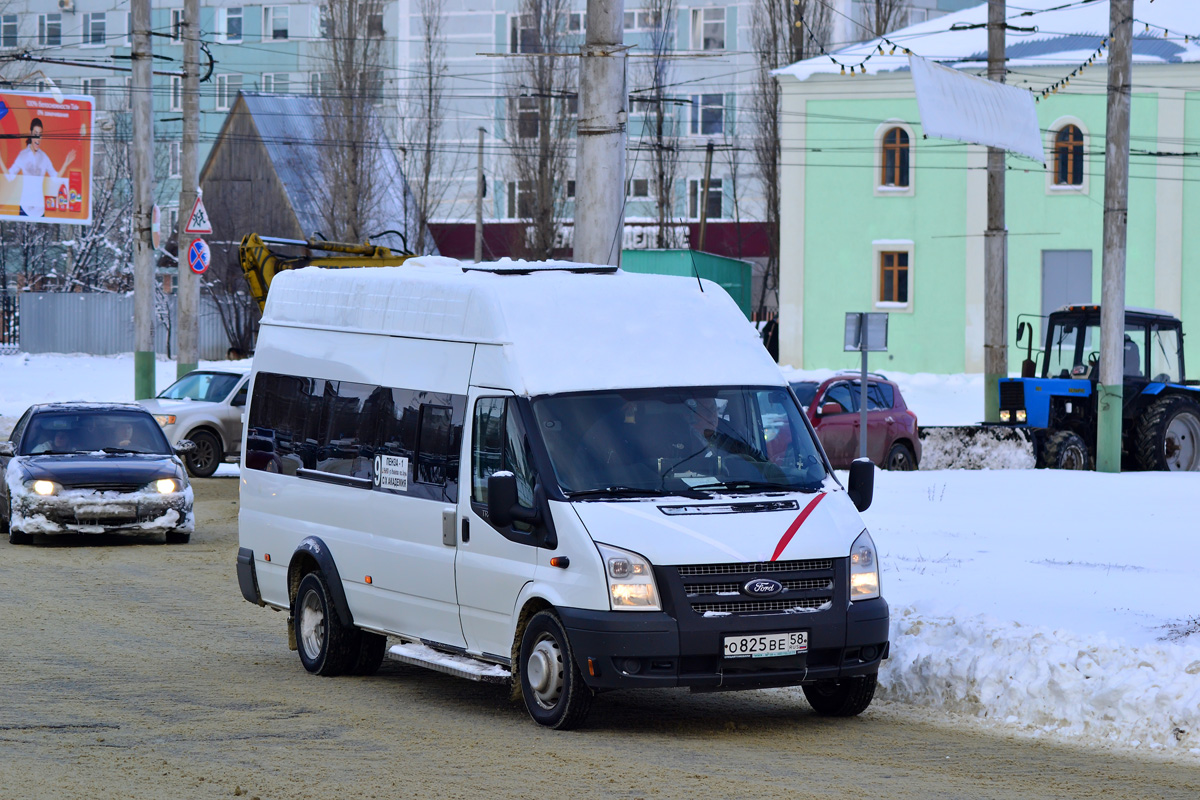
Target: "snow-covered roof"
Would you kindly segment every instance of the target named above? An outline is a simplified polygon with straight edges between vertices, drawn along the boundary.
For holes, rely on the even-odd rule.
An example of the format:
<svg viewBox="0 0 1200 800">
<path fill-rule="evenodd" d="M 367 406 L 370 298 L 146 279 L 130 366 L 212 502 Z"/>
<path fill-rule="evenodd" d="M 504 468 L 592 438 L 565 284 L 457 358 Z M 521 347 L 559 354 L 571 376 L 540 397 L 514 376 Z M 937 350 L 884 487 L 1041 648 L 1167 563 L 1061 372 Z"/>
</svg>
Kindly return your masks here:
<svg viewBox="0 0 1200 800">
<path fill-rule="evenodd" d="M 397 267 L 328 270 L 316 267 L 280 272 L 271 284 L 262 324 L 365 332 L 503 345 L 513 389 L 531 395 L 569 391 L 666 386 L 729 385 L 782 385 L 782 377 L 755 330 L 726 291 L 715 283 L 689 278 L 614 271 L 581 273 L 556 269 L 538 269 L 536 263 L 508 262 L 515 271 L 501 273 L 463 268 L 460 262 L 448 258 L 420 257 Z M 592 264 L 573 267 L 597 269 Z"/>
<path fill-rule="evenodd" d="M 328 193 L 320 190 L 323 179 L 319 166 L 323 160 L 322 151 L 327 145 L 320 121 L 329 111 L 323 108 L 319 98 L 293 95 L 276 95 L 241 92 L 240 97 L 252 119 L 303 232 L 308 236 L 324 227 L 323 204 L 329 202 Z M 372 230 L 396 229 L 409 232 L 407 245 L 415 252 L 437 253 L 436 244 L 427 230 L 423 244 L 412 234 L 419 226 L 414 198 L 394 149 L 390 145 L 367 149 L 366 157 L 373 159 L 372 171 L 381 178 L 373 188 L 380 194 L 367 208 L 372 218 L 364 223 Z M 385 139 L 380 121 L 373 111 L 367 111 L 368 116 L 356 123 L 359 134 Z M 397 250 L 396 242 L 382 241 Z"/>
<path fill-rule="evenodd" d="M 986 67 L 988 3 L 982 4 L 894 31 L 883 38 L 876 38 L 835 51 L 830 55 L 812 57 L 776 71 L 802 81 L 816 74 L 840 74 L 843 65 L 854 66 L 871 56 L 863 65 L 868 75 L 909 69 L 905 48 L 924 58 L 960 68 L 982 69 Z M 1007 30 L 1006 51 L 1008 69 L 1060 65 L 1078 66 L 1089 59 L 1109 33 L 1109 2 L 1068 3 L 1063 0 L 1025 0 L 1008 6 L 1006 18 L 1008 25 L 1035 31 Z M 1138 0 L 1134 6 L 1133 62 L 1140 64 L 1164 64 L 1200 61 L 1200 44 L 1194 37 L 1200 33 L 1200 3 Z M 1108 50 L 1104 51 L 1096 61 L 1103 62 Z"/>
</svg>

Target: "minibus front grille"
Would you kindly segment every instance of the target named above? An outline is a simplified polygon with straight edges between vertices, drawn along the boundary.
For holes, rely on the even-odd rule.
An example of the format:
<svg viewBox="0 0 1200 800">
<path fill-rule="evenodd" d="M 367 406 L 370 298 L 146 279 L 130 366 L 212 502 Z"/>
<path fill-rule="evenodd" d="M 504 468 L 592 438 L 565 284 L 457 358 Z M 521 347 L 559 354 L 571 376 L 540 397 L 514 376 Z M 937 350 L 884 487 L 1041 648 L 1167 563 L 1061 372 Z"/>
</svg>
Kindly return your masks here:
<svg viewBox="0 0 1200 800">
<path fill-rule="evenodd" d="M 705 616 L 783 614 L 822 611 L 832 606 L 839 572 L 834 559 L 809 559 L 786 561 L 692 565 L 681 565 L 673 568 L 679 578 L 672 577 L 670 582 L 675 586 L 676 607 L 690 607 L 694 614 Z M 766 596 L 755 595 L 748 585 L 761 590 L 760 581 L 779 584 L 775 594 Z"/>
<path fill-rule="evenodd" d="M 832 596 L 819 596 L 817 597 L 803 597 L 792 599 L 752 600 L 733 602 L 716 602 L 692 603 L 692 609 L 698 614 L 744 614 L 802 612 L 812 610 L 821 610 L 832 606 Z"/>
<path fill-rule="evenodd" d="M 828 571 L 833 569 L 833 559 L 812 559 L 806 560 L 719 564 L 685 565 L 677 567 L 681 577 L 739 574 L 755 574 L 777 572 L 816 571 Z"/>
<path fill-rule="evenodd" d="M 745 582 L 733 582 L 729 583 L 705 584 L 684 584 L 688 597 L 703 595 L 739 594 Z M 797 579 L 780 581 L 784 589 L 789 591 L 808 590 L 824 590 L 828 591 L 832 589 L 832 578 L 811 578 L 809 579 Z"/>
</svg>

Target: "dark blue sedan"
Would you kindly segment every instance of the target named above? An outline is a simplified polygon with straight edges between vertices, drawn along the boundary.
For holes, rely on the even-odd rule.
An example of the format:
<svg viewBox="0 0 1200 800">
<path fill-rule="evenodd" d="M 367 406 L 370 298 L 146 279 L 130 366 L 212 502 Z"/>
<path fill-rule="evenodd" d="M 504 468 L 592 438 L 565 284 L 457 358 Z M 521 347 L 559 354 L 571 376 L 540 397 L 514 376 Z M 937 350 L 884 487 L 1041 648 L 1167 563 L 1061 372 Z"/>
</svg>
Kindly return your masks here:
<svg viewBox="0 0 1200 800">
<path fill-rule="evenodd" d="M 17 422 L 7 442 L 0 442 L 0 528 L 8 531 L 11 544 L 29 543 L 33 534 L 130 532 L 163 533 L 168 543 L 187 543 L 194 528 L 193 495 L 183 464 L 151 414 L 137 404 L 59 403 L 31 406 Z M 185 450 L 189 442 L 177 444 Z"/>
</svg>

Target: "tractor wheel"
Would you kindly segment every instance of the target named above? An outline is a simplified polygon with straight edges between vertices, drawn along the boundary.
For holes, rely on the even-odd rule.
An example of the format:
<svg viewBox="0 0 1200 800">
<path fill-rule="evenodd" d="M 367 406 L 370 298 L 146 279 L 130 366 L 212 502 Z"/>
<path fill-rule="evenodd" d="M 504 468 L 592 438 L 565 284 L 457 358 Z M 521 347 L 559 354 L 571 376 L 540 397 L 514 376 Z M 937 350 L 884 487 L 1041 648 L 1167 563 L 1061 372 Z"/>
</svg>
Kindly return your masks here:
<svg viewBox="0 0 1200 800">
<path fill-rule="evenodd" d="M 1188 471 L 1200 471 L 1200 405 L 1185 397 L 1174 395 L 1158 399 L 1147 408 L 1135 424 L 1132 443 L 1135 457 L 1139 466 L 1147 470 Z"/>
<path fill-rule="evenodd" d="M 1091 457 L 1086 444 L 1080 436 L 1072 431 L 1055 431 L 1047 437 L 1043 445 L 1042 454 L 1042 462 L 1046 468 L 1068 470 L 1086 470 L 1091 469 Z"/>
</svg>

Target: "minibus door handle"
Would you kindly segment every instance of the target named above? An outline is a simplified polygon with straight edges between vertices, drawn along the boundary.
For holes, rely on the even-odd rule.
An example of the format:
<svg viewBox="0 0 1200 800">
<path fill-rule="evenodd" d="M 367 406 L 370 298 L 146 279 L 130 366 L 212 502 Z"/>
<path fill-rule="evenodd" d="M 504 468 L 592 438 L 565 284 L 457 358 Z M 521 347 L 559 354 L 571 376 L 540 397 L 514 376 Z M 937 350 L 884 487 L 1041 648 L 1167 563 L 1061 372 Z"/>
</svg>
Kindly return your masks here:
<svg viewBox="0 0 1200 800">
<path fill-rule="evenodd" d="M 442 513 L 443 527 L 443 544 L 452 547 L 456 546 L 457 542 L 457 518 L 456 509 L 452 508 L 444 508 Z"/>
</svg>

